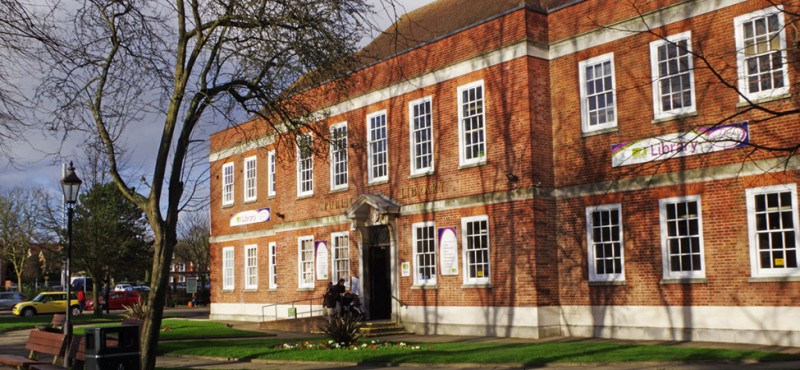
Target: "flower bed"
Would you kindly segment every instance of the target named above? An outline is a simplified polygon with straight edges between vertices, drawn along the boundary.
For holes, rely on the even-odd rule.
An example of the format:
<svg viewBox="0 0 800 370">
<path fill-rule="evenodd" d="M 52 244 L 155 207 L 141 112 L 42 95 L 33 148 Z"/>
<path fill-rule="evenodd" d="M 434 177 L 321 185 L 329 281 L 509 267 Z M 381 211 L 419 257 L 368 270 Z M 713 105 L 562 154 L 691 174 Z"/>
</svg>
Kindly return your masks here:
<svg viewBox="0 0 800 370">
<path fill-rule="evenodd" d="M 306 341 L 300 341 L 293 343 L 285 343 L 275 346 L 274 349 L 287 350 L 337 350 L 360 351 L 376 351 L 394 349 L 419 350 L 425 350 L 420 345 L 410 345 L 400 341 L 396 343 L 387 341 L 380 342 L 376 341 L 365 342 L 353 344 L 348 346 L 343 343 L 338 343 L 331 340 L 318 342 Z"/>
</svg>

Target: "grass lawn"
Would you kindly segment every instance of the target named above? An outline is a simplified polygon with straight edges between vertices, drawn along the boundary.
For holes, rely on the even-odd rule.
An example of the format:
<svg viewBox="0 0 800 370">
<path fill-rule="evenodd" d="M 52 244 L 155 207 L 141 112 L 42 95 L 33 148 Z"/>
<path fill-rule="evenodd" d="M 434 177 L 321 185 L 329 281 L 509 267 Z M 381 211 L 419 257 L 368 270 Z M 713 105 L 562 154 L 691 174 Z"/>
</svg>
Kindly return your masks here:
<svg viewBox="0 0 800 370">
<path fill-rule="evenodd" d="M 202 321 L 175 319 L 166 319 L 162 321 L 161 330 L 159 338 L 164 341 L 175 340 L 217 338 L 241 338 L 264 337 L 265 333 L 238 330 L 227 327 L 224 323 L 209 321 Z M 83 327 L 76 327 L 73 331 L 78 335 L 84 335 L 87 328 L 97 327 L 118 326 L 119 322 L 105 324 L 91 325 Z"/>
<path fill-rule="evenodd" d="M 0 333 L 15 330 L 30 329 L 37 326 L 45 326 L 49 325 L 52 319 L 52 315 L 40 315 L 29 318 L 13 316 L 7 317 L 0 317 Z M 99 323 L 118 322 L 122 320 L 121 315 L 105 315 L 96 317 L 90 314 L 70 318 L 74 325 L 83 325 L 89 323 Z"/>
<path fill-rule="evenodd" d="M 766 352 L 660 346 L 651 346 L 592 341 L 575 341 L 540 343 L 503 343 L 499 342 L 463 343 L 408 343 L 412 346 L 419 346 L 421 349 L 397 348 L 369 349 L 371 341 L 365 341 L 368 347 L 357 350 L 294 349 L 290 350 L 274 348 L 286 342 L 282 339 L 187 342 L 169 342 L 160 344 L 158 350 L 162 353 L 255 359 L 358 362 L 401 363 L 505 363 L 540 364 L 566 362 L 602 362 L 666 361 L 677 362 L 764 360 L 785 360 L 798 358 L 794 356 Z"/>
</svg>

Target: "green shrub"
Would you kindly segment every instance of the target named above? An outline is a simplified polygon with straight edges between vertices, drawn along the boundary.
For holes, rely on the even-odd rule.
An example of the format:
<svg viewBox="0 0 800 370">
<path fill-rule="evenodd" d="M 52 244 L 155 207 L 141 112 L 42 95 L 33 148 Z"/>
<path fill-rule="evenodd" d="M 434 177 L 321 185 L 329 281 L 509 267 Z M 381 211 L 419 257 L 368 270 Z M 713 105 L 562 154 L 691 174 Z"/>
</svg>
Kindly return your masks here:
<svg viewBox="0 0 800 370">
<path fill-rule="evenodd" d="M 142 302 L 137 302 L 129 306 L 122 305 L 126 312 L 122 316 L 128 319 L 143 320 L 146 318 L 146 305 Z"/>
<path fill-rule="evenodd" d="M 328 319 L 323 325 L 318 328 L 322 331 L 333 341 L 343 346 L 349 346 L 356 342 L 363 334 L 361 331 L 362 323 L 361 317 L 357 315 L 338 315 Z"/>
</svg>

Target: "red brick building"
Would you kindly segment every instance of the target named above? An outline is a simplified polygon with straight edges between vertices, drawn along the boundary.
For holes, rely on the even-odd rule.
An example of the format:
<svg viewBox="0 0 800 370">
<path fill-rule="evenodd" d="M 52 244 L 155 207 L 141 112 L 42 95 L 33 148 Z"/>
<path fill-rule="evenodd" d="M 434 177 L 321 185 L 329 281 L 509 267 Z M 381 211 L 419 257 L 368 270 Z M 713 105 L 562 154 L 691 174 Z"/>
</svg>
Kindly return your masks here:
<svg viewBox="0 0 800 370">
<path fill-rule="evenodd" d="M 800 162 L 792 151 L 766 150 L 796 146 L 800 131 L 798 114 L 773 114 L 797 108 L 797 31 L 792 27 L 798 4 L 790 1 L 778 8 L 768 1 L 718 0 L 629 2 L 504 0 L 500 1 L 438 0 L 403 17 L 391 30 L 364 49 L 375 60 L 352 74 L 348 99 L 334 99 L 321 87 L 310 91 L 330 128 L 329 142 L 310 134 L 298 141 L 329 145 L 325 156 L 299 148 L 281 151 L 265 127 L 258 136 L 258 120 L 211 136 L 211 242 L 212 318 L 259 321 L 288 316 L 287 302 L 307 300 L 297 311 L 319 310 L 327 283 L 357 276 L 369 317 L 396 319 L 415 332 L 531 337 L 563 335 L 653 339 L 698 340 L 800 345 L 800 275 L 797 185 Z"/>
</svg>

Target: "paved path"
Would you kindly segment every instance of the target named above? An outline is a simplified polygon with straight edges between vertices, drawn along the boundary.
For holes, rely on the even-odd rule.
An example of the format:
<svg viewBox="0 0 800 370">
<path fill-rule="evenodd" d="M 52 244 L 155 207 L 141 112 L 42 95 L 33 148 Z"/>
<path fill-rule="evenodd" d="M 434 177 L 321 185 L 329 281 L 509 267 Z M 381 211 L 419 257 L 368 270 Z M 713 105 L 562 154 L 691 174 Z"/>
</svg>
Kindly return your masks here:
<svg viewBox="0 0 800 370">
<path fill-rule="evenodd" d="M 538 368 L 557 369 L 573 369 L 585 367 L 600 370 L 622 369 L 627 370 L 649 369 L 678 370 L 715 370 L 726 369 L 779 370 L 800 369 L 800 360 L 796 361 L 753 363 L 702 363 L 684 364 L 652 362 L 648 363 L 582 364 L 574 363 L 540 366 L 476 364 L 458 364 L 439 366 L 427 364 L 407 364 L 399 365 L 340 363 L 298 362 L 280 362 L 255 359 L 251 361 L 229 361 L 213 358 L 161 356 L 157 360 L 157 366 L 161 368 L 188 369 L 276 369 L 308 370 L 313 369 L 345 369 L 360 370 L 393 368 L 408 369 L 442 368 L 447 369 L 534 369 Z M 548 341 L 609 341 L 605 339 L 554 338 L 542 340 L 428 335 L 404 335 L 388 337 L 393 341 L 436 342 L 487 342 L 526 343 Z M 755 350 L 794 354 L 800 354 L 800 348 L 720 343 L 674 343 L 669 345 L 695 347 Z M 0 353 L 27 354 L 24 346 L 28 336 L 28 330 L 0 333 Z M 254 323 L 233 322 L 233 327 L 241 330 L 264 331 Z M 197 309 L 185 315 L 198 319 L 207 318 L 207 310 Z M 298 337 L 309 337 L 304 333 L 281 333 L 274 333 L 279 337 L 284 337 L 289 341 Z M 663 344 L 663 342 L 646 342 L 638 341 L 630 343 L 647 344 Z M 1 365 L 0 369 L 10 369 Z"/>
</svg>

